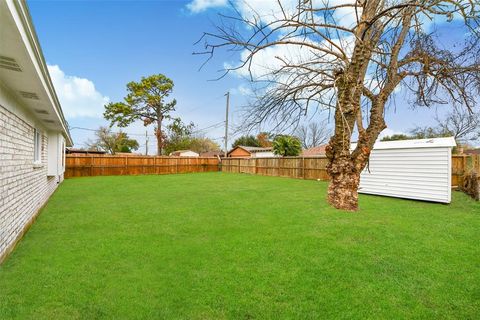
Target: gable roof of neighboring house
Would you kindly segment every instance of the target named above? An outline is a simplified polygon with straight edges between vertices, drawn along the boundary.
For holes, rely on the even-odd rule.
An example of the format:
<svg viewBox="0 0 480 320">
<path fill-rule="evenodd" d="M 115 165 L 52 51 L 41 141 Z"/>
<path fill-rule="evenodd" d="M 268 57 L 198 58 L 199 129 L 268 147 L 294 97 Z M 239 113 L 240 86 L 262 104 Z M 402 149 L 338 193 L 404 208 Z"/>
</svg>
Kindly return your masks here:
<svg viewBox="0 0 480 320">
<path fill-rule="evenodd" d="M 236 146 L 227 153 L 227 155 L 239 148 L 244 150 L 248 152 L 249 153 L 268 152 L 272 152 L 274 148 L 270 147 L 260 147 L 242 146 Z"/>
<path fill-rule="evenodd" d="M 327 145 L 328 144 L 325 144 L 318 146 L 307 149 L 304 149 L 302 152 L 302 156 L 306 157 L 313 156 L 325 156 L 325 149 Z"/>
<path fill-rule="evenodd" d="M 68 146 L 73 144 L 63 112 L 48 71 L 48 70 L 25 0 L 10 0 L 8 1 L 0 1 L 0 35 L 1 39 L 0 52 L 0 82 L 3 86 L 2 90 L 6 92 L 12 101 L 15 101 L 15 107 L 20 107 L 22 112 L 41 124 L 47 130 L 61 132 L 65 138 Z"/>
</svg>

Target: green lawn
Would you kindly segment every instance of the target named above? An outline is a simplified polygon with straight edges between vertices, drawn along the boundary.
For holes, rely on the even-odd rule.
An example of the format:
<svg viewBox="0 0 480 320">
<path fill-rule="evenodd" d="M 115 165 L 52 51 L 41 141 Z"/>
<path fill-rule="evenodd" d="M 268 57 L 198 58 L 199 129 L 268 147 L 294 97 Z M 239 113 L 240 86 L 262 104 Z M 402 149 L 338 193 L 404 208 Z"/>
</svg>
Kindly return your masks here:
<svg viewBox="0 0 480 320">
<path fill-rule="evenodd" d="M 12 254 L 0 268 L 0 319 L 128 319 L 199 319 L 338 318 L 349 319 L 382 318 L 478 319 L 480 315 L 480 204 L 459 193 L 454 193 L 452 205 L 446 205 L 361 195 L 359 213 L 350 213 L 332 210 L 325 201 L 327 183 L 323 182 L 234 174 L 206 173 L 176 175 L 79 178 L 65 181 L 51 199 L 33 226 Z"/>
</svg>

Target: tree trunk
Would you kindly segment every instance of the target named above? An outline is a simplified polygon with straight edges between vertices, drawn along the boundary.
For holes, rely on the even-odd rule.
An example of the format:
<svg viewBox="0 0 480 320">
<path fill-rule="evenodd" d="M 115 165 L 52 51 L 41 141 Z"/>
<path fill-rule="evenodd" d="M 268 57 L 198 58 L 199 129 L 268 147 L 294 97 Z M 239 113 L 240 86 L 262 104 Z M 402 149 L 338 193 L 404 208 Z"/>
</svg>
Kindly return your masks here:
<svg viewBox="0 0 480 320">
<path fill-rule="evenodd" d="M 330 140 L 326 150 L 326 155 L 329 161 L 327 167 L 327 172 L 330 178 L 330 182 L 328 190 L 328 200 L 329 204 L 338 209 L 353 211 L 358 210 L 358 189 L 360 178 L 360 172 L 354 158 L 351 154 L 350 150 L 351 138 L 355 124 L 359 99 L 358 90 L 355 85 L 354 78 L 340 72 L 337 79 L 338 91 L 337 106 L 335 112 L 335 132 Z"/>
<path fill-rule="evenodd" d="M 163 152 L 163 144 L 162 125 L 162 120 L 160 117 L 157 121 L 157 128 L 156 132 L 157 142 L 157 156 L 161 156 Z"/>
<path fill-rule="evenodd" d="M 332 159 L 327 167 L 327 171 L 330 177 L 330 181 L 328 189 L 328 200 L 329 204 L 336 208 L 350 211 L 354 211 L 358 210 L 358 188 L 360 180 L 360 172 L 358 172 L 350 156 L 345 155 L 345 156 L 336 157 Z"/>
</svg>

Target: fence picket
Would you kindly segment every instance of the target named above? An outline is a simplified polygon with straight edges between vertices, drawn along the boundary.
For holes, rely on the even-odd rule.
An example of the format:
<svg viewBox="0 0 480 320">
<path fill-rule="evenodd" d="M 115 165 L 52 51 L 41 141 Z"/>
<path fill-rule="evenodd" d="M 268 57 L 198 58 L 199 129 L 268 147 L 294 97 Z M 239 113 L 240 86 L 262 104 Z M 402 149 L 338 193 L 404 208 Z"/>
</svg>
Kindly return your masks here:
<svg viewBox="0 0 480 320">
<path fill-rule="evenodd" d="M 66 166 L 65 177 L 95 176 L 108 175 L 166 174 L 192 172 L 206 172 L 217 171 L 243 173 L 271 176 L 279 176 L 295 178 L 328 180 L 328 175 L 326 171 L 327 159 L 323 157 L 294 157 L 272 158 L 224 158 L 220 160 L 216 158 L 196 158 L 190 159 L 183 157 L 124 156 L 106 155 L 91 156 L 73 155 L 66 155 Z M 474 169 L 480 175 L 480 155 L 452 155 L 452 186 L 463 186 L 464 175 Z"/>
<path fill-rule="evenodd" d="M 87 176 L 127 175 L 148 174 L 161 174 L 191 172 L 196 172 L 219 171 L 219 162 L 218 158 L 195 158 L 193 162 L 188 159 L 177 157 L 130 156 L 100 155 L 96 156 L 66 155 L 66 163 L 65 178 Z M 187 162 L 179 162 L 185 160 Z"/>
<path fill-rule="evenodd" d="M 317 180 L 328 180 L 328 175 L 326 169 L 327 161 L 326 157 L 284 157 L 282 158 L 223 158 L 221 164 L 221 171 L 226 172 L 233 172 L 248 173 L 269 176 L 277 176 Z M 462 187 L 464 176 L 470 170 L 476 170 L 480 175 L 480 155 L 452 155 L 452 186 L 457 186 Z"/>
</svg>

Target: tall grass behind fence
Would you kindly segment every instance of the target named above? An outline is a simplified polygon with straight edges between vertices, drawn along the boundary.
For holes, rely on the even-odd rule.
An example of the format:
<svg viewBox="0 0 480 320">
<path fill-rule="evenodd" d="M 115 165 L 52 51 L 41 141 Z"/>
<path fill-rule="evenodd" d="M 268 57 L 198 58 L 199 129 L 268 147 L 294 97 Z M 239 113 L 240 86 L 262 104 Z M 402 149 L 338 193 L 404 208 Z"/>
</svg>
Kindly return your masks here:
<svg viewBox="0 0 480 320">
<path fill-rule="evenodd" d="M 326 171 L 327 159 L 324 157 L 273 157 L 271 158 L 223 158 L 221 167 L 223 172 L 246 173 L 270 176 L 277 176 L 295 178 L 328 180 L 328 176 Z"/>
<path fill-rule="evenodd" d="M 155 174 L 168 174 L 185 173 L 202 172 L 219 171 L 219 158 L 171 157 L 139 156 L 96 155 L 66 155 L 66 165 L 65 178 L 88 176 L 128 175 Z"/>
</svg>

